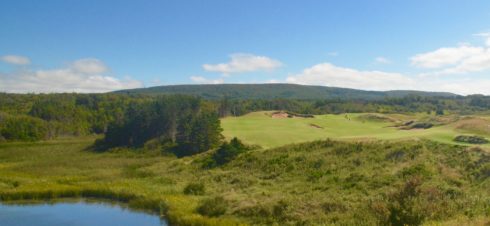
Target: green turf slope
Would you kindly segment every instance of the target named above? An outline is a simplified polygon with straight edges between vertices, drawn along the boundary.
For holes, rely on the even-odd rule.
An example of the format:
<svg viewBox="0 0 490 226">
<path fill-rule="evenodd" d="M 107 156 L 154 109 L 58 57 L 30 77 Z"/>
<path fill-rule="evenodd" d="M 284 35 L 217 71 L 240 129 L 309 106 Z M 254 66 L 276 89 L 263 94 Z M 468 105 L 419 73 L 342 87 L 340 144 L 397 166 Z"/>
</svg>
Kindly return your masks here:
<svg viewBox="0 0 490 226">
<path fill-rule="evenodd" d="M 451 140 L 458 134 L 464 133 L 455 129 L 453 124 L 442 125 L 427 129 L 421 129 L 403 130 L 393 127 L 394 122 L 389 122 L 369 120 L 361 120 L 363 114 L 316 115 L 314 118 L 273 118 L 270 116 L 272 112 L 255 112 L 239 117 L 227 117 L 222 120 L 223 133 L 227 138 L 238 137 L 247 143 L 260 145 L 265 148 L 277 147 L 282 145 L 328 138 L 347 140 L 374 139 L 428 139 L 445 143 L 457 144 Z M 416 120 L 422 117 L 418 115 L 387 115 L 401 120 Z"/>
</svg>

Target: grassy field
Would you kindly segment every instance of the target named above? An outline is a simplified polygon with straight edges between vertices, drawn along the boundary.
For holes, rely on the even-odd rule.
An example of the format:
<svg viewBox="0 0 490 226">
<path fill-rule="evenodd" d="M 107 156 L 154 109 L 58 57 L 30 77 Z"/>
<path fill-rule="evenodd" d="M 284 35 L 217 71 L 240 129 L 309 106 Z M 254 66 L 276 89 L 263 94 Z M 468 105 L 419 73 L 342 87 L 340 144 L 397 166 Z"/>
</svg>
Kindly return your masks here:
<svg viewBox="0 0 490 226">
<path fill-rule="evenodd" d="M 361 143 L 322 141 L 286 146 L 274 149 L 249 151 L 227 165 L 211 169 L 204 169 L 202 162 L 208 157 L 208 153 L 179 159 L 175 157 L 162 155 L 159 150 L 114 150 L 109 153 L 96 153 L 87 151 L 94 138 L 60 140 L 36 143 L 13 143 L 0 145 L 0 199 L 4 201 L 29 200 L 49 200 L 67 197 L 91 197 L 126 202 L 132 207 L 162 212 L 175 225 L 232 225 L 243 224 L 266 225 L 361 225 L 390 224 L 386 211 L 395 200 L 391 200 L 412 176 L 420 178 L 414 203 L 408 202 L 410 211 L 406 217 L 422 216 L 423 222 L 428 225 L 484 225 L 490 221 L 489 164 L 490 155 L 484 150 L 426 142 L 369 142 Z M 221 197 L 228 203 L 224 215 L 216 218 L 203 216 L 197 213 L 196 209 L 204 200 Z M 184 187 L 194 183 L 202 184 L 205 189 L 202 193 L 195 195 L 184 193 Z"/>
<path fill-rule="evenodd" d="M 266 148 L 276 147 L 288 144 L 330 138 L 344 140 L 357 140 L 378 139 L 385 140 L 389 139 L 393 140 L 414 139 L 428 139 L 440 142 L 452 144 L 458 144 L 452 140 L 456 136 L 462 134 L 478 134 L 486 137 L 490 137 L 490 123 L 481 117 L 480 119 L 485 121 L 478 126 L 489 128 L 488 132 L 473 131 L 470 129 L 476 127 L 472 124 L 468 125 L 466 129 L 456 129 L 456 122 L 451 122 L 453 116 L 440 117 L 441 123 L 448 119 L 450 123 L 438 125 L 428 129 L 420 129 L 402 130 L 392 126 L 399 122 L 412 120 L 429 121 L 437 120 L 437 118 L 422 114 L 407 115 L 393 114 L 383 115 L 394 121 L 364 119 L 362 116 L 367 114 L 360 114 L 318 115 L 313 118 L 271 118 L 271 112 L 255 112 L 239 117 L 228 117 L 222 120 L 223 133 L 227 138 L 238 137 L 248 144 L 256 144 Z"/>
<path fill-rule="evenodd" d="M 402 131 L 389 127 L 394 122 L 381 122 L 355 114 L 318 116 L 313 119 L 273 119 L 261 112 L 238 118 L 228 118 L 223 121 L 226 136 L 238 136 L 249 143 L 260 144 L 264 148 L 248 151 L 226 165 L 210 169 L 203 166 L 213 151 L 189 157 L 178 158 L 154 148 L 128 149 L 117 149 L 104 153 L 89 151 L 96 137 L 71 138 L 31 143 L 0 143 L 0 201 L 31 200 L 49 200 L 68 197 L 86 197 L 113 200 L 128 203 L 130 207 L 144 209 L 162 213 L 173 225 L 399 225 L 400 219 L 413 225 L 488 225 L 490 221 L 490 154 L 487 150 L 476 147 L 458 146 L 425 140 L 406 140 L 415 135 L 451 143 L 452 135 L 466 131 L 460 120 L 426 130 Z M 216 217 L 201 215 L 197 210 L 210 200 L 222 200 L 224 207 L 223 215 Z M 329 137 L 347 141 L 324 140 L 285 146 L 281 144 L 293 143 Z M 424 115 L 407 116 L 403 115 L 389 115 L 398 120 L 415 118 L 424 119 Z M 203 189 L 198 192 L 185 192 L 185 188 L 196 184 Z M 370 138 L 396 139 L 379 141 Z"/>
<path fill-rule="evenodd" d="M 11 201 L 27 199 L 42 200 L 48 200 L 66 197 L 81 197 L 106 199 L 110 201 L 120 201 L 129 203 L 130 207 L 165 213 L 170 222 L 174 224 L 185 225 L 199 224 L 208 225 L 235 225 L 236 220 L 225 217 L 221 219 L 210 219 L 195 213 L 195 209 L 202 197 L 183 195 L 182 190 L 187 183 L 196 179 L 198 175 L 192 175 L 192 171 L 179 173 L 179 167 L 185 166 L 186 159 L 180 159 L 162 156 L 159 150 L 115 150 L 110 153 L 96 153 L 86 150 L 94 143 L 95 137 L 86 137 L 30 143 L 14 143 L 0 144 L 0 200 Z M 160 170 L 150 170 L 149 168 L 156 165 L 166 166 Z"/>
</svg>

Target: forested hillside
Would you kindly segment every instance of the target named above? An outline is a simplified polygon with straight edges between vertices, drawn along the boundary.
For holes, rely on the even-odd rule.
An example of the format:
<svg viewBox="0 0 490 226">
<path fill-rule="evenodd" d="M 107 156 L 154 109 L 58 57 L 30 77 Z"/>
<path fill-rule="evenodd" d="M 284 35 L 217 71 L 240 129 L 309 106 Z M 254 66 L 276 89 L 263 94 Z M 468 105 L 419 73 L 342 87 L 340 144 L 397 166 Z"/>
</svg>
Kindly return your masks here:
<svg viewBox="0 0 490 226">
<path fill-rule="evenodd" d="M 456 97 L 456 94 L 441 92 L 403 91 L 405 90 L 395 91 L 368 91 L 344 88 L 320 86 L 311 86 L 291 84 L 209 84 L 205 85 L 179 85 L 159 86 L 146 88 L 116 91 L 116 93 L 139 94 L 149 94 L 153 95 L 162 94 L 181 94 L 194 95 L 209 99 L 217 100 L 226 97 L 232 99 L 306 99 L 314 100 L 331 99 L 354 100 L 352 99 L 365 100 L 380 100 L 389 97 L 397 98 L 412 95 L 427 97 L 437 96 L 442 97 Z"/>
</svg>

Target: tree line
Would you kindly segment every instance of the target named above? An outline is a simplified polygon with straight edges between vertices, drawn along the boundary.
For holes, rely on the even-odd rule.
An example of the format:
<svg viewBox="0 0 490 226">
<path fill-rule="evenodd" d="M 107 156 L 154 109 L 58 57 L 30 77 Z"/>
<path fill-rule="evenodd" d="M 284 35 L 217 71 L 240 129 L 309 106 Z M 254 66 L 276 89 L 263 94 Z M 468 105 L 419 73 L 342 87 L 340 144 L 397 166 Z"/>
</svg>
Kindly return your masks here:
<svg viewBox="0 0 490 226">
<path fill-rule="evenodd" d="M 95 149 L 104 150 L 114 147 L 142 147 L 147 142 L 152 141 L 165 146 L 172 151 L 178 156 L 183 156 L 190 155 L 202 152 L 215 148 L 220 144 L 222 139 L 220 121 L 217 113 L 212 106 L 208 105 L 200 99 L 195 97 L 178 95 L 171 96 L 162 96 L 146 102 L 137 102 L 130 104 L 121 120 L 114 121 L 109 124 L 104 138 L 96 141 Z"/>
<path fill-rule="evenodd" d="M 204 123 L 216 124 L 216 117 L 241 116 L 250 112 L 268 110 L 283 110 L 303 114 L 336 114 L 349 112 L 354 113 L 368 112 L 391 113 L 424 112 L 434 114 L 442 114 L 451 113 L 468 114 L 490 110 L 490 97 L 479 95 L 475 95 L 463 97 L 424 97 L 413 95 L 397 98 L 387 98 L 380 100 L 355 100 L 335 99 L 313 100 L 281 99 L 236 99 L 224 97 L 219 100 L 206 100 L 198 97 L 179 95 L 110 94 L 77 94 L 73 93 L 59 94 L 12 94 L 0 93 L 0 141 L 12 140 L 31 141 L 50 139 L 62 136 L 82 136 L 92 134 L 105 134 L 106 146 L 141 146 L 150 137 L 170 140 L 189 147 L 190 152 L 195 152 L 194 148 L 198 149 L 195 142 L 188 137 L 204 140 L 209 139 L 201 137 L 205 129 L 212 126 Z M 207 147 L 213 145 L 207 144 L 203 145 Z"/>
</svg>

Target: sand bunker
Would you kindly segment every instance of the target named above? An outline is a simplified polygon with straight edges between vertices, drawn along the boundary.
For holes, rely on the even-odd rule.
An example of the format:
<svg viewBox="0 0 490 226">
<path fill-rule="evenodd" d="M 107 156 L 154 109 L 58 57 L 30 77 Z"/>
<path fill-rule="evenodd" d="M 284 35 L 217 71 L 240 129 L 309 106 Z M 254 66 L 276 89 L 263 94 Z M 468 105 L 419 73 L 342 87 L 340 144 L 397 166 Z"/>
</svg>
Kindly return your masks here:
<svg viewBox="0 0 490 226">
<path fill-rule="evenodd" d="M 312 123 L 308 125 L 312 126 L 311 127 L 319 129 L 323 129 L 324 128 L 320 126 Z"/>
<path fill-rule="evenodd" d="M 314 116 L 310 114 L 301 114 L 289 112 L 281 111 L 276 112 L 272 113 L 271 117 L 274 118 L 314 118 Z"/>
<path fill-rule="evenodd" d="M 276 112 L 272 114 L 271 117 L 274 118 L 288 118 L 289 114 L 285 112 Z"/>
</svg>

